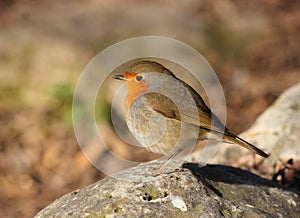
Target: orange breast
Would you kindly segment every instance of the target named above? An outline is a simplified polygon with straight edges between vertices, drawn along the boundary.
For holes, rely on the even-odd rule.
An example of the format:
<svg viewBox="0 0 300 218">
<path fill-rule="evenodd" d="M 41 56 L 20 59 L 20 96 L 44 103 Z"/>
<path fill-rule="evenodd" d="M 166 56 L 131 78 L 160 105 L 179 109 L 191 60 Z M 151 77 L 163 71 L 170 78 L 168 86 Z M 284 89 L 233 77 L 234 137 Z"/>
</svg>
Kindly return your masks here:
<svg viewBox="0 0 300 218">
<path fill-rule="evenodd" d="M 136 99 L 139 96 L 143 93 L 147 91 L 147 85 L 143 82 L 138 82 L 134 80 L 130 80 L 125 82 L 128 90 L 128 93 L 125 100 L 124 111 L 125 109 L 125 116 L 127 116 L 127 113 L 132 104 Z"/>
</svg>

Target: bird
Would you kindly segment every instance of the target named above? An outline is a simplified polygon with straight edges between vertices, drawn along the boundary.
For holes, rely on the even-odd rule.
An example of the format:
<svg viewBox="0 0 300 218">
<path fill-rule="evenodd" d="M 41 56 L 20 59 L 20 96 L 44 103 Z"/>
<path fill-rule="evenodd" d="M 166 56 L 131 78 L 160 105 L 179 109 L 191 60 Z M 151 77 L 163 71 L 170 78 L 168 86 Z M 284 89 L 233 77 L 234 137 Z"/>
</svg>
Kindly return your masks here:
<svg viewBox="0 0 300 218">
<path fill-rule="evenodd" d="M 169 155 L 169 160 L 184 150 L 188 143 L 193 145 L 203 140 L 215 140 L 227 143 L 233 143 L 248 149 L 265 158 L 269 156 L 267 153 L 231 132 L 210 109 L 205 103 L 201 96 L 189 85 L 181 79 L 177 78 L 175 74 L 157 61 L 142 60 L 135 63 L 126 71 L 121 75 L 113 75 L 114 79 L 121 80 L 125 82 L 128 91 L 124 103 L 124 115 L 128 127 L 139 143 L 151 152 L 162 155 Z"/>
</svg>

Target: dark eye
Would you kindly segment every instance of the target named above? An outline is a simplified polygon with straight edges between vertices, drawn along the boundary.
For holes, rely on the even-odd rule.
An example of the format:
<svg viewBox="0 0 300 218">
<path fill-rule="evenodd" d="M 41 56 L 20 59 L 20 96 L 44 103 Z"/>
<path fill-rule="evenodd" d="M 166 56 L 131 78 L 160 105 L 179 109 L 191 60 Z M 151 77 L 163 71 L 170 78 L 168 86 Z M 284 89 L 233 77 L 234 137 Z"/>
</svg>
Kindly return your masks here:
<svg viewBox="0 0 300 218">
<path fill-rule="evenodd" d="M 143 76 L 139 75 L 138 75 L 135 77 L 136 81 L 141 81 L 143 78 Z"/>
</svg>

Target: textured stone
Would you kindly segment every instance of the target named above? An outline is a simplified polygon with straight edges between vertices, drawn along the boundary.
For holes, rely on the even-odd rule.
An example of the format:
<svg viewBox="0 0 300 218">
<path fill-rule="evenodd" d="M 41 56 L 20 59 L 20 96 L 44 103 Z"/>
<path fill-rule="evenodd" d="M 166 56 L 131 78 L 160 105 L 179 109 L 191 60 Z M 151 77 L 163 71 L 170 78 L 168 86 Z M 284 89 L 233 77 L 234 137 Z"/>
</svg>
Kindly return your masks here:
<svg viewBox="0 0 300 218">
<path fill-rule="evenodd" d="M 252 126 L 246 131 L 240 135 L 243 138 L 267 152 L 271 154 L 269 165 L 273 164 L 271 160 L 275 160 L 279 158 L 283 160 L 287 160 L 292 158 L 296 159 L 300 159 L 300 151 L 299 147 L 300 135 L 300 84 L 298 84 L 288 89 L 277 99 L 275 103 L 261 114 Z M 213 159 L 211 163 L 224 163 L 231 160 L 235 160 L 242 156 L 240 154 L 246 155 L 252 153 L 247 150 L 240 147 L 234 144 L 225 144 L 220 147 L 216 155 Z"/>
<path fill-rule="evenodd" d="M 163 174 L 155 177 L 151 175 L 154 166 L 157 166 L 157 162 L 143 163 L 136 167 L 128 169 L 97 182 L 80 190 L 75 191 L 64 196 L 58 199 L 37 214 L 35 218 L 42 217 L 298 217 L 300 213 L 300 196 L 296 191 L 288 190 L 271 181 L 259 177 L 249 172 L 240 169 L 227 166 L 215 165 L 208 165 L 204 167 L 200 167 L 196 164 L 188 163 L 183 165 L 185 171 L 174 171 L 167 174 Z"/>
</svg>

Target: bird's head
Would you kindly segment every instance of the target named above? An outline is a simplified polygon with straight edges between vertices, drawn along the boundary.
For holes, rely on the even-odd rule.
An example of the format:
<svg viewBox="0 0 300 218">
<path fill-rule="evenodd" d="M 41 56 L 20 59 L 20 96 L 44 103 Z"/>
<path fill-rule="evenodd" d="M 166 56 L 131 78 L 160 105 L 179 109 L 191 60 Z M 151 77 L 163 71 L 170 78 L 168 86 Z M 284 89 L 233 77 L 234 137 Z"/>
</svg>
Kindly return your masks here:
<svg viewBox="0 0 300 218">
<path fill-rule="evenodd" d="M 151 86 L 153 83 L 157 83 L 158 77 L 153 75 L 157 74 L 168 75 L 175 77 L 175 75 L 170 71 L 159 63 L 151 61 L 140 61 L 131 66 L 129 70 L 124 73 L 123 75 L 114 75 L 113 78 L 116 79 L 125 81 L 128 91 L 128 93 L 135 94 L 140 94 L 143 92 L 147 91 L 147 87 Z"/>
<path fill-rule="evenodd" d="M 127 100 L 130 105 L 139 95 L 140 95 L 149 90 L 153 90 L 157 86 L 161 85 L 161 80 L 164 75 L 172 76 L 176 77 L 173 73 L 159 63 L 151 61 L 140 61 L 131 66 L 123 75 L 114 75 L 113 78 L 116 79 L 125 81 L 128 91 Z"/>
</svg>

